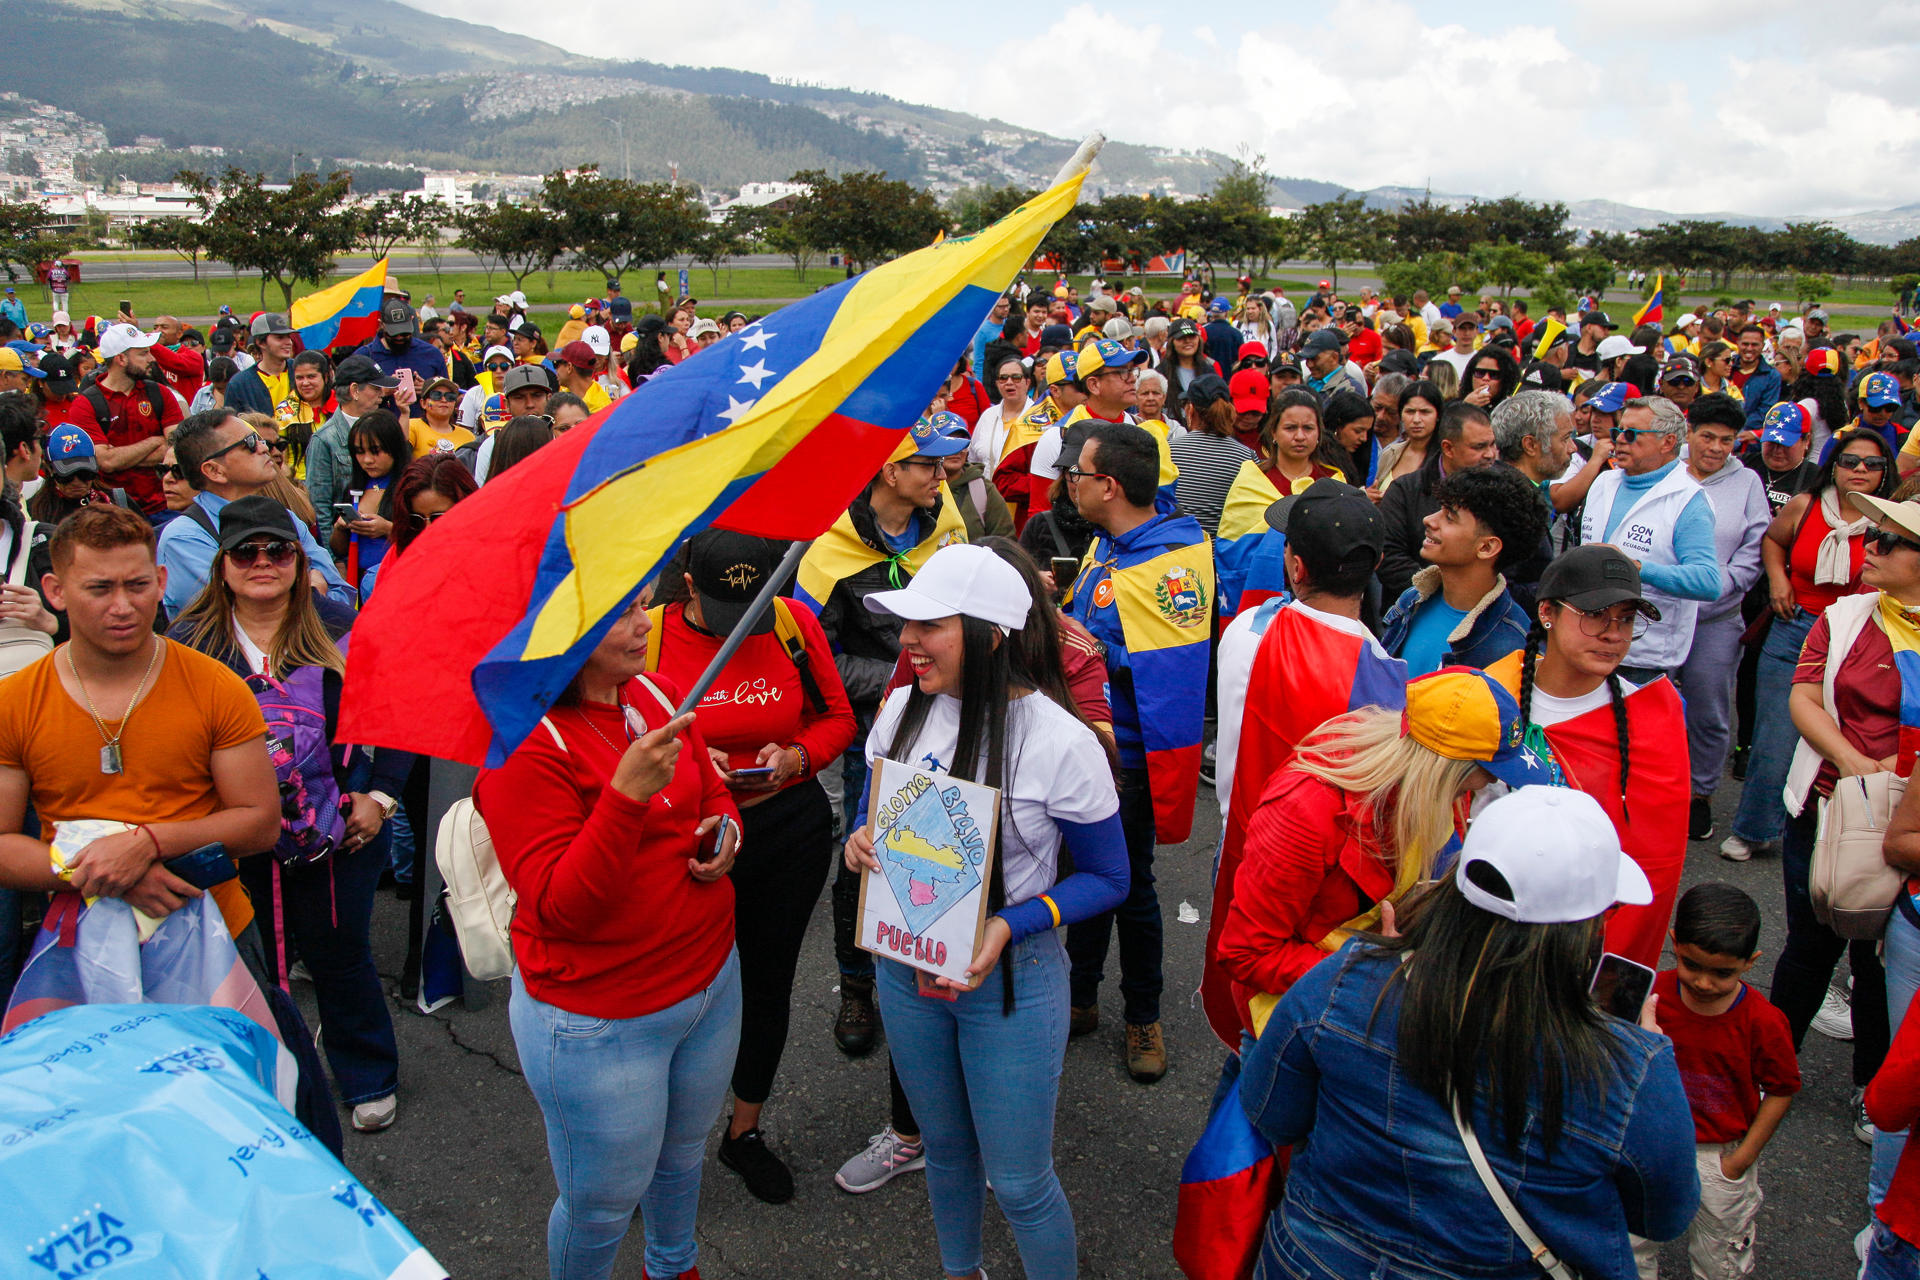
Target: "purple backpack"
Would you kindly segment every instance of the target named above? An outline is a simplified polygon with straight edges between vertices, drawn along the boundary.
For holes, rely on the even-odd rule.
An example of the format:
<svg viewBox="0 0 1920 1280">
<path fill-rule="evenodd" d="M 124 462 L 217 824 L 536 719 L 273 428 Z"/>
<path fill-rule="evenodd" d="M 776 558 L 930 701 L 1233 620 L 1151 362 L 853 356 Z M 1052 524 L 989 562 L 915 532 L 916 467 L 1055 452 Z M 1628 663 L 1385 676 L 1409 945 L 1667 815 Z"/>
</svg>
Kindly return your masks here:
<svg viewBox="0 0 1920 1280">
<path fill-rule="evenodd" d="M 257 673 L 245 677 L 267 722 L 267 749 L 276 773 L 281 797 L 281 835 L 272 853 L 281 864 L 315 863 L 329 857 L 343 837 L 345 826 L 340 793 L 331 762 L 326 721 L 323 666 L 306 666 L 281 679 Z"/>
</svg>

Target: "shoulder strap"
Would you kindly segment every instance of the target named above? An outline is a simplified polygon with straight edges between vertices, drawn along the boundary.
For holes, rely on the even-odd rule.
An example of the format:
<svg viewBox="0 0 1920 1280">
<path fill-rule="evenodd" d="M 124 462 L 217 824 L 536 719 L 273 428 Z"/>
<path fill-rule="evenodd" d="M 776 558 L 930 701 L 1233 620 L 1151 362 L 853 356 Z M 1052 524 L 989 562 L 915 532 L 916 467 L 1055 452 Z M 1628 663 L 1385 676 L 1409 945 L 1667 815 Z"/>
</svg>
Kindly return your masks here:
<svg viewBox="0 0 1920 1280">
<path fill-rule="evenodd" d="M 665 606 L 654 606 L 648 610 L 650 629 L 646 639 L 645 662 L 644 670 L 649 671 L 658 670 L 662 641 L 662 625 L 664 617 Z"/>
<path fill-rule="evenodd" d="M 80 395 L 93 409 L 97 424 L 102 434 L 106 434 L 111 421 L 111 410 L 98 386 L 93 383 L 89 383 L 81 389 Z"/>
<path fill-rule="evenodd" d="M 212 517 L 196 500 L 190 502 L 182 513 L 201 527 L 218 543 L 220 534 Z"/>
<path fill-rule="evenodd" d="M 773 604 L 775 634 L 795 667 L 802 686 L 804 698 L 810 710 L 816 715 L 824 713 L 827 708 L 827 702 L 811 670 L 802 634 L 793 614 L 791 604 L 786 598 L 776 596 Z"/>
<path fill-rule="evenodd" d="M 157 380 L 143 380 L 142 386 L 146 394 L 155 424 L 159 424 L 163 421 L 164 409 L 164 396 L 171 393 Z"/>
<path fill-rule="evenodd" d="M 33 520 L 23 519 L 20 527 L 12 563 L 9 565 L 5 580 L 11 586 L 31 585 L 26 582 L 30 554 L 34 535 L 40 525 Z"/>
<path fill-rule="evenodd" d="M 1516 1235 L 1531 1253 L 1533 1261 L 1555 1280 L 1578 1280 L 1576 1274 L 1552 1253 L 1515 1206 L 1491 1168 L 1477 1137 L 1463 1115 L 1457 1094 L 1452 1101 L 1453 1119 L 1476 1173 L 1495 1205 Z"/>
<path fill-rule="evenodd" d="M 671 719 L 676 709 L 674 705 L 654 683 L 644 674 L 640 674 L 636 678 L 656 700 Z"/>
</svg>

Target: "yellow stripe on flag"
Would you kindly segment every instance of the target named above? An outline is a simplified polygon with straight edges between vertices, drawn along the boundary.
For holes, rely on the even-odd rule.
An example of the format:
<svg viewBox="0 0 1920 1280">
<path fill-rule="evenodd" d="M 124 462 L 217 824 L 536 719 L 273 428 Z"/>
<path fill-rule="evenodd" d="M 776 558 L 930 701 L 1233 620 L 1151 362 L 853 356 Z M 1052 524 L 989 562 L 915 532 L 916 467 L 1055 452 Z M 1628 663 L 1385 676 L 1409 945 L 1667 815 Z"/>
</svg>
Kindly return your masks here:
<svg viewBox="0 0 1920 1280">
<path fill-rule="evenodd" d="M 360 290 L 370 287 L 384 287 L 387 279 L 389 259 L 383 258 L 367 270 L 355 276 L 294 300 L 288 312 L 288 324 L 297 329 L 319 323 L 338 313 Z"/>
<path fill-rule="evenodd" d="M 850 515 L 843 513 L 833 526 L 811 545 L 796 572 L 797 587 L 823 608 L 835 584 L 886 558 L 855 533 Z M 903 556 L 909 571 L 917 574 L 933 551 L 945 545 L 967 542 L 964 520 L 945 481 L 939 485 L 941 500 L 940 512 L 931 535 Z"/>
<path fill-rule="evenodd" d="M 1268 508 L 1282 496 L 1265 474 L 1257 460 L 1244 460 L 1226 498 L 1216 535 L 1223 540 L 1235 540 L 1249 535 L 1269 531 L 1266 515 Z"/>
<path fill-rule="evenodd" d="M 1111 581 L 1129 652 L 1133 654 L 1209 641 L 1215 580 L 1211 540 L 1204 540 L 1198 544 L 1172 549 L 1146 562 L 1110 572 Z"/>
<path fill-rule="evenodd" d="M 606 481 L 571 504 L 563 515 L 573 567 L 545 603 L 531 628 L 523 659 L 536 660 L 563 654 L 623 600 L 641 578 L 734 480 L 766 472 L 830 415 L 898 349 L 899 341 L 923 327 L 964 288 L 974 285 L 1000 293 L 1019 274 L 1045 234 L 1076 203 L 1095 145 L 1089 142 L 1061 181 L 977 235 L 948 239 L 874 268 L 855 281 L 813 354 L 777 382 L 731 426 L 648 459 L 646 463 Z"/>
</svg>

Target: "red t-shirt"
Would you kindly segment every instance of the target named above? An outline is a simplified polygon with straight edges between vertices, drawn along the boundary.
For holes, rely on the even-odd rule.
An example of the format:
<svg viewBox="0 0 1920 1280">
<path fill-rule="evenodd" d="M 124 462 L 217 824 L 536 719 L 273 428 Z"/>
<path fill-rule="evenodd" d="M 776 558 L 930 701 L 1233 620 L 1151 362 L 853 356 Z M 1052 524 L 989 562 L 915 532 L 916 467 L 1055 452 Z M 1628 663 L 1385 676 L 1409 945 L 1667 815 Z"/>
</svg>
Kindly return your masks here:
<svg viewBox="0 0 1920 1280">
<path fill-rule="evenodd" d="M 1860 583 L 1864 563 L 1864 537 L 1856 536 L 1849 540 L 1849 584 L 1843 586 L 1832 584 L 1818 584 L 1814 581 L 1819 547 L 1831 529 L 1816 497 L 1810 500 L 1811 504 L 1789 550 L 1788 565 L 1790 583 L 1796 602 L 1810 613 L 1821 613 L 1843 595 L 1868 590 Z"/>
<path fill-rule="evenodd" d="M 811 771 L 788 785 L 800 785 L 838 758 L 853 740 L 857 724 L 833 660 L 830 643 L 812 610 L 792 604 L 788 607 L 800 631 L 809 669 L 827 706 L 818 714 L 809 709 L 798 670 L 774 632 L 747 637 L 695 711 L 704 741 L 726 753 L 730 768 L 756 767 L 758 751 L 768 743 L 802 746 Z M 685 619 L 683 603 L 664 607 L 658 670 L 682 688 L 690 688 L 718 652 L 723 638 L 694 629 Z"/>
<path fill-rule="evenodd" d="M 202 355 L 192 350 L 168 348 L 164 343 L 156 343 L 150 350 L 156 363 L 170 386 L 189 403 L 205 381 L 205 361 Z"/>
<path fill-rule="evenodd" d="M 1897 1134 L 1920 1118 L 1920 1020 L 1909 1008 L 1898 1022 L 1891 1046 L 1880 1068 L 1866 1090 L 1865 1101 L 1868 1114 L 1875 1127 Z M 1887 1194 L 1875 1213 L 1899 1238 L 1920 1246 L 1920 1142 L 1909 1142 L 1900 1158 Z M 1904 920 L 1895 919 L 1888 928 L 1910 928 Z"/>
<path fill-rule="evenodd" d="M 958 415 L 971 427 L 992 401 L 987 394 L 983 384 L 977 379 L 968 376 L 954 393 L 946 398 L 946 410 Z"/>
<path fill-rule="evenodd" d="M 1528 317 L 1522 317 L 1515 322 L 1515 331 L 1517 339 L 1523 343 L 1528 339 L 1535 327 L 1534 322 Z"/>
<path fill-rule="evenodd" d="M 1745 1137 L 1763 1097 L 1797 1094 L 1802 1083 L 1789 1025 L 1784 1014 L 1746 983 L 1732 1005 L 1720 1015 L 1704 1016 L 1689 1010 L 1679 994 L 1676 970 L 1657 973 L 1652 990 L 1658 998 L 1656 1019 L 1673 1044 L 1676 1061 L 1694 1119 L 1697 1143 L 1730 1143 Z"/>
<path fill-rule="evenodd" d="M 1061 657 L 1067 685 L 1083 718 L 1096 727 L 1110 731 L 1113 718 L 1107 695 L 1108 675 L 1100 642 L 1075 619 L 1061 612 L 1057 619 L 1061 628 Z M 909 684 L 913 678 L 907 655 L 903 651 L 882 697 L 882 703 L 893 691 Z"/>
<path fill-rule="evenodd" d="M 1899 712 L 1903 690 L 1890 641 L 1880 626 L 1871 619 L 1862 629 L 1848 653 L 1842 659 L 1835 684 L 1835 717 L 1848 744 L 1877 761 L 1895 755 L 1899 748 Z M 1823 613 L 1811 629 L 1794 672 L 1792 683 L 1822 685 L 1830 644 L 1829 620 Z M 1833 764 L 1823 761 L 1814 784 L 1820 796 L 1830 796 L 1839 772 Z"/>
<path fill-rule="evenodd" d="M 80 401 L 77 395 L 61 398 L 49 397 L 45 402 L 43 408 L 44 421 L 49 431 L 72 420 L 73 406 Z"/>
<path fill-rule="evenodd" d="M 161 385 L 159 392 L 160 411 L 157 418 L 146 385 L 137 383 L 129 393 L 121 394 L 96 381 L 95 385 L 108 407 L 111 420 L 105 424 L 98 423 L 92 403 L 84 396 L 75 397 L 68 421 L 84 430 L 96 445 L 121 447 L 159 436 L 184 417 L 179 401 Z M 164 509 L 164 496 L 158 476 L 150 467 L 140 469 L 108 472 L 102 476 L 107 486 L 123 488 L 149 515 Z"/>
<path fill-rule="evenodd" d="M 1384 348 L 1384 342 L 1380 333 L 1375 330 L 1363 328 L 1356 331 L 1349 340 L 1349 359 L 1362 367 L 1380 358 Z"/>
<path fill-rule="evenodd" d="M 686 860 L 697 852 L 696 826 L 705 816 L 739 814 L 709 758 L 698 725 L 689 728 L 668 785 L 642 805 L 608 786 L 628 740 L 623 711 L 615 705 L 583 703 L 557 707 L 549 715 L 565 746 L 538 725 L 500 768 L 481 772 L 474 788 L 475 806 L 487 823 L 502 871 L 518 896 L 511 937 L 517 966 L 530 995 L 580 1016 L 615 1019 L 637 1018 L 669 1007 L 710 986 L 734 945 L 734 893 L 728 877 L 709 883 L 692 878 Z M 627 685 L 621 697 L 653 730 L 667 722 L 670 712 L 636 681 Z M 655 676 L 662 694 L 677 702 L 679 686 Z"/>
</svg>

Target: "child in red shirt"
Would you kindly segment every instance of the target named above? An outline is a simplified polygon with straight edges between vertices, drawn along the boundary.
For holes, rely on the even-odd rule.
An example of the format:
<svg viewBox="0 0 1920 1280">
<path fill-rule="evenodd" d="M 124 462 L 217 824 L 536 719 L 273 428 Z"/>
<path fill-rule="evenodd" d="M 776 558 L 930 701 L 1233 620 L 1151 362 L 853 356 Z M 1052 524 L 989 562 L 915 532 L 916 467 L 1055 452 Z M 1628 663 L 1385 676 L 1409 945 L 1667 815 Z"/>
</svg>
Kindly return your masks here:
<svg viewBox="0 0 1920 1280">
<path fill-rule="evenodd" d="M 1694 1276 L 1751 1276 L 1755 1225 L 1763 1196 L 1757 1180 L 1757 1161 L 1801 1086 L 1797 1060 L 1786 1016 L 1740 978 L 1759 957 L 1760 914 L 1752 898 L 1733 886 L 1709 883 L 1693 887 L 1677 903 L 1671 937 L 1678 965 L 1655 978 L 1656 1022 L 1670 1039 L 1694 1119 L 1702 1202 L 1688 1235 L 1689 1258 Z M 1635 1255 L 1642 1280 L 1657 1278 L 1658 1244 L 1635 1238 Z"/>
</svg>

